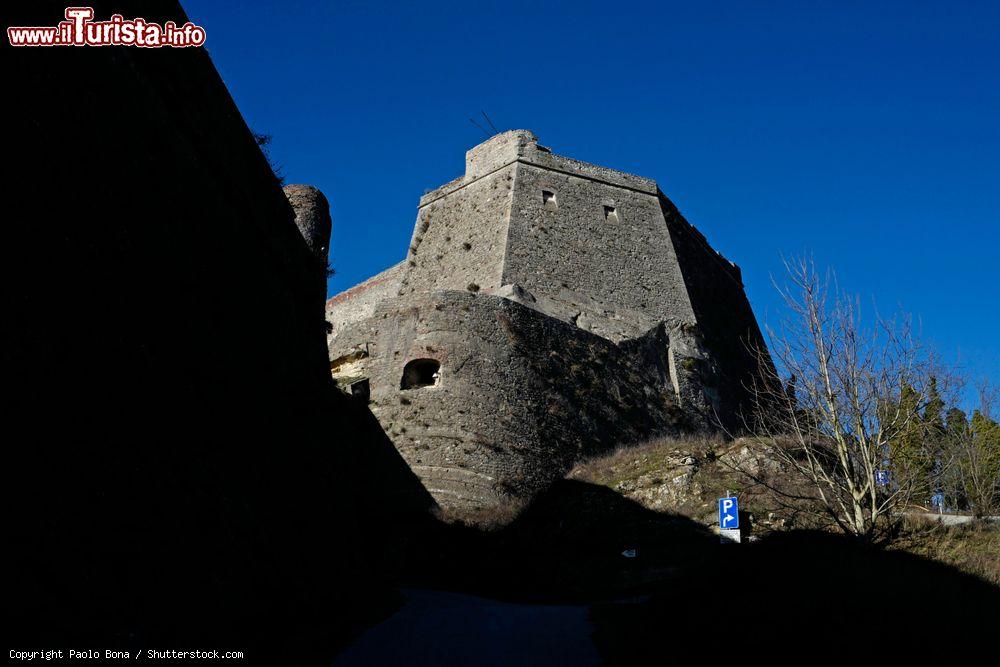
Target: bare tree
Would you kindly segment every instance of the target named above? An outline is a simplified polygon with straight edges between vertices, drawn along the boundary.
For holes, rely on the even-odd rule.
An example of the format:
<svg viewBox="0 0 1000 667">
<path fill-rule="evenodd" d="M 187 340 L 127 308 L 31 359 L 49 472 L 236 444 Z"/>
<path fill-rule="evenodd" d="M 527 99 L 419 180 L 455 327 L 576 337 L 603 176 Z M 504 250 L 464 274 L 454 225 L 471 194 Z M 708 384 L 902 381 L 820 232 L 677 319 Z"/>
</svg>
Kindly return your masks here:
<svg viewBox="0 0 1000 667">
<path fill-rule="evenodd" d="M 867 541 L 879 540 L 909 506 L 915 495 L 933 488 L 934 457 L 922 435 L 921 407 L 927 402 L 933 361 L 914 339 L 908 318 L 889 320 L 876 317 L 870 327 L 863 324 L 858 300 L 839 292 L 829 274 L 821 276 L 809 258 L 785 262 L 789 283 L 779 288 L 789 312 L 776 328 L 767 328 L 774 364 L 762 363 L 763 375 L 752 386 L 757 410 L 749 429 L 760 437 L 753 439 L 762 457 L 777 462 L 782 475 L 761 475 L 767 466 L 754 465 L 750 477 L 798 505 L 809 500 L 843 531 Z"/>
</svg>

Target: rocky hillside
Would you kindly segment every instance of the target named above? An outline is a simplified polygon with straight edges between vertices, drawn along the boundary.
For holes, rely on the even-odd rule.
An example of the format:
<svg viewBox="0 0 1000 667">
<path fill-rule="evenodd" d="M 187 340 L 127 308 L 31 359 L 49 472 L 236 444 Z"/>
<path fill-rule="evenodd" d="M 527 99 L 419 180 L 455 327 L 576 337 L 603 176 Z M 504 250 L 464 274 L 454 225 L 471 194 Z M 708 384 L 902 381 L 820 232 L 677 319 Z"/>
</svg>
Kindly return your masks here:
<svg viewBox="0 0 1000 667">
<path fill-rule="evenodd" d="M 729 493 L 740 497 L 741 507 L 754 532 L 759 532 L 805 524 L 805 517 L 784 507 L 763 489 L 753 484 L 740 471 L 759 472 L 762 466 L 777 468 L 776 462 L 757 459 L 750 440 L 743 438 L 728 442 L 719 439 L 683 438 L 655 440 L 637 447 L 622 448 L 608 456 L 592 459 L 576 466 L 566 477 L 608 487 L 651 510 L 681 515 L 709 527 L 717 527 L 717 499 Z"/>
<path fill-rule="evenodd" d="M 637 447 L 619 449 L 611 455 L 590 460 L 575 467 L 568 478 L 606 487 L 655 512 L 682 516 L 711 529 L 718 528 L 717 499 L 729 492 L 740 497 L 742 525 L 749 526 L 752 537 L 789 529 L 819 527 L 816 518 L 776 498 L 772 493 L 750 481 L 740 470 L 758 475 L 763 471 L 781 475 L 780 466 L 774 461 L 758 458 L 752 440 L 743 438 L 728 442 L 719 439 L 660 439 Z M 1000 585 L 1000 528 L 994 523 L 977 523 L 946 528 L 918 515 L 907 518 L 891 548 L 895 551 L 906 552 L 949 565 L 961 571 Z"/>
</svg>

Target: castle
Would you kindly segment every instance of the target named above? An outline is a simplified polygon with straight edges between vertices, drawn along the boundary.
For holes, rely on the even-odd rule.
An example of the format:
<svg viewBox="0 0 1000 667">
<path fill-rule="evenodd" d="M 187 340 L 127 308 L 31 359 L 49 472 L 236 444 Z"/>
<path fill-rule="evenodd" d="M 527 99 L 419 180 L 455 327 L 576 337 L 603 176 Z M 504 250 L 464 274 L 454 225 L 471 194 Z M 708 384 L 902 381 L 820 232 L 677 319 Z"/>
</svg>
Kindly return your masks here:
<svg viewBox="0 0 1000 667">
<path fill-rule="evenodd" d="M 738 429 L 751 401 L 747 388 L 768 360 L 763 340 L 744 292 L 739 268 L 716 252 L 650 179 L 555 155 L 526 130 L 500 133 L 467 152 L 464 175 L 422 196 L 406 260 L 327 301 L 331 372 L 340 387 L 368 404 L 395 446 L 438 503 L 446 507 L 471 508 L 501 504 L 544 488 L 581 458 L 653 437 L 716 428 Z"/>
</svg>

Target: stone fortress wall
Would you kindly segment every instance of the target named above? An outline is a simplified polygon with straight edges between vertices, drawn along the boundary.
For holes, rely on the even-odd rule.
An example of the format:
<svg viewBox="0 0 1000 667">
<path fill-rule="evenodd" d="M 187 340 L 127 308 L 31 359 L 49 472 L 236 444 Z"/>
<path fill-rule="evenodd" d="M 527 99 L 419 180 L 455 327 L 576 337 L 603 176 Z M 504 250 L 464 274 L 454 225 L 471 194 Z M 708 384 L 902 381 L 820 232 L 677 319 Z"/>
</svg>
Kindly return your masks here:
<svg viewBox="0 0 1000 667">
<path fill-rule="evenodd" d="M 776 377 L 768 350 L 749 302 L 746 297 L 739 267 L 714 250 L 701 232 L 687 221 L 665 196 L 660 197 L 664 218 L 677 254 L 678 261 L 695 313 L 697 344 L 712 352 L 709 356 L 698 361 L 695 369 L 711 399 L 723 409 L 723 424 L 729 431 L 738 432 L 745 426 L 745 417 L 739 409 L 750 402 L 749 388 L 753 382 Z"/>
<path fill-rule="evenodd" d="M 409 249 L 400 294 L 411 294 L 441 289 L 494 291 L 500 287 L 511 201 L 514 165 L 507 166 L 471 180 L 435 198 L 425 197 L 421 202 L 416 225 Z"/>
<path fill-rule="evenodd" d="M 531 495 L 565 472 L 579 458 L 658 435 L 737 425 L 748 402 L 745 387 L 758 367 L 741 349 L 763 344 L 735 266 L 717 254 L 681 216 L 652 180 L 554 155 L 528 131 L 503 132 L 467 152 L 465 175 L 421 197 L 413 238 L 405 261 L 328 301 L 330 371 L 341 386 L 366 401 L 404 458 L 441 505 L 480 506 Z"/>
<path fill-rule="evenodd" d="M 671 242 L 662 219 L 655 183 L 597 168 L 568 170 L 576 165 L 563 162 L 552 165 L 552 157 L 533 144 L 517 167 L 516 190 L 504 267 L 503 283 L 518 285 L 550 304 L 549 313 L 618 342 L 641 334 L 662 320 L 693 321 L 693 314 Z"/>
<path fill-rule="evenodd" d="M 384 300 L 395 297 L 399 291 L 405 264 L 401 262 L 328 300 L 326 304 L 326 318 L 330 328 L 330 335 L 334 336 L 346 326 L 354 322 L 370 317 L 374 312 L 375 307 Z"/>
<path fill-rule="evenodd" d="M 369 406 L 395 445 L 438 502 L 444 505 L 496 504 L 544 487 L 580 459 L 656 433 L 679 433 L 683 420 L 667 371 L 665 335 L 654 331 L 649 348 L 661 357 L 659 364 L 603 338 L 499 296 L 456 291 L 440 291 L 387 301 L 376 308 L 376 315 L 341 330 L 330 345 L 335 375 L 350 382 L 367 381 L 370 387 Z M 432 360 L 438 364 L 438 377 L 432 387 L 403 387 L 407 364 L 417 360 Z M 356 341 L 366 341 L 360 350 Z"/>
<path fill-rule="evenodd" d="M 329 217 L 325 197 L 307 185 L 282 188 L 205 49 L 88 48 L 4 49 L 4 83 L 17 92 L 8 150 L 18 175 L 4 204 L 8 328 L 4 339 L 5 420 L 9 425 L 5 488 L 17 507 L 8 512 L 7 529 L 18 537 L 5 598 L 16 611 L 5 628 L 25 646 L 137 647 L 129 637 L 162 646 L 236 646 L 259 664 L 311 664 L 330 657 L 331 647 L 350 641 L 362 620 L 382 618 L 398 605 L 398 595 L 370 555 L 389 553 L 421 522 L 431 500 L 366 408 L 340 393 L 330 379 L 324 318 Z M 89 3 L 100 20 L 122 10 L 158 24 L 189 22 L 177 0 Z M 7 25 L 54 26 L 68 3 L 44 1 L 5 3 Z"/>
</svg>

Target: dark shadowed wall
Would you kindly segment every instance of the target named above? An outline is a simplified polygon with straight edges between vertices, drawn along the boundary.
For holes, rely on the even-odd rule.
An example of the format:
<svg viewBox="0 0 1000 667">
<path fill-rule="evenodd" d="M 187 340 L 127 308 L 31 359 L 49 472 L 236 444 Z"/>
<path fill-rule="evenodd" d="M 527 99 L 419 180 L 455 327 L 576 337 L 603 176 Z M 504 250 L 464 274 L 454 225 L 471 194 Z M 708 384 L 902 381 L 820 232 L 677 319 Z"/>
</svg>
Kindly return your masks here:
<svg viewBox="0 0 1000 667">
<path fill-rule="evenodd" d="M 386 597 L 361 552 L 383 537 L 399 508 L 421 509 L 429 500 L 367 412 L 333 390 L 327 364 L 322 290 L 316 291 L 315 262 L 294 223 L 293 212 L 204 49 L 73 48 L 5 49 L 11 147 L 5 154 L 14 172 L 5 195 L 4 281 L 7 292 L 5 346 L 8 518 L 17 583 L 8 600 L 19 612 L 18 637 L 28 643 L 63 645 L 71 641 L 107 645 L 157 638 L 168 646 L 195 641 L 263 649 L 279 642 L 321 652 Z M 187 20 L 175 1 L 118 4 L 94 3 L 98 19 L 123 10 L 155 22 Z M 55 25 L 62 17 L 64 3 L 25 3 L 5 25 Z"/>
</svg>

